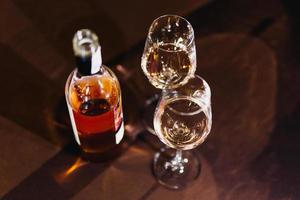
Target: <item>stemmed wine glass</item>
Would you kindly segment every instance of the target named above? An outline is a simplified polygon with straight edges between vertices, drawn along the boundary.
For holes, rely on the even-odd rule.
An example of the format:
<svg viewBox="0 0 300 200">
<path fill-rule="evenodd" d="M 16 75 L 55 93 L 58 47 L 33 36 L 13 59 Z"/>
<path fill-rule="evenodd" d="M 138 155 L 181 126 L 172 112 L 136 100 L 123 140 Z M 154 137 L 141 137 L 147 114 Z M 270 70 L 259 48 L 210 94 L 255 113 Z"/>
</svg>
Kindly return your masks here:
<svg viewBox="0 0 300 200">
<path fill-rule="evenodd" d="M 174 15 L 164 15 L 154 20 L 150 27 L 146 41 L 141 64 L 143 71 L 153 86 L 160 89 L 168 89 L 175 88 L 186 83 L 190 77 L 194 75 L 196 68 L 196 54 L 193 29 L 190 23 L 182 17 Z"/>
<path fill-rule="evenodd" d="M 150 131 L 158 136 L 161 141 L 171 148 L 163 148 L 155 155 L 153 169 L 155 175 L 160 183 L 168 187 L 176 189 L 183 187 L 190 181 L 194 179 L 198 176 L 200 168 L 200 164 L 196 157 L 190 152 L 181 150 L 192 149 L 204 141 L 210 131 L 211 123 L 210 89 L 207 83 L 199 76 L 195 76 L 196 66 L 196 53 L 193 28 L 187 20 L 177 15 L 164 15 L 154 20 L 150 27 L 146 41 L 141 63 L 142 69 L 151 84 L 155 87 L 162 90 L 162 95 L 155 112 L 154 119 L 154 127 L 155 131 Z M 150 124 L 145 124 L 149 131 Z M 173 148 L 178 149 L 174 153 Z"/>
<path fill-rule="evenodd" d="M 153 86 L 159 89 L 168 89 L 175 88 L 186 83 L 189 78 L 194 75 L 196 68 L 196 53 L 193 28 L 187 20 L 177 15 L 164 15 L 154 20 L 151 25 L 147 36 L 141 62 L 142 69 L 149 81 Z M 154 133 L 152 120 L 155 107 L 160 95 L 155 94 L 145 102 L 145 107 L 143 110 L 143 120 L 145 125 L 149 132 Z"/>
<path fill-rule="evenodd" d="M 210 131 L 212 123 L 211 102 L 211 94 L 209 86 L 202 78 L 196 75 L 196 76 L 190 78 L 186 84 L 177 88 L 173 89 L 164 90 L 161 98 L 157 106 L 154 117 L 154 127 L 156 134 L 162 142 L 168 146 L 167 148 L 162 148 L 159 152 L 155 154 L 153 166 L 153 172 L 160 183 L 170 188 L 177 189 L 184 187 L 191 181 L 197 178 L 200 172 L 200 163 L 197 157 L 190 151 L 182 151 L 192 149 L 203 143 Z M 176 149 L 175 152 L 172 148 Z"/>
</svg>

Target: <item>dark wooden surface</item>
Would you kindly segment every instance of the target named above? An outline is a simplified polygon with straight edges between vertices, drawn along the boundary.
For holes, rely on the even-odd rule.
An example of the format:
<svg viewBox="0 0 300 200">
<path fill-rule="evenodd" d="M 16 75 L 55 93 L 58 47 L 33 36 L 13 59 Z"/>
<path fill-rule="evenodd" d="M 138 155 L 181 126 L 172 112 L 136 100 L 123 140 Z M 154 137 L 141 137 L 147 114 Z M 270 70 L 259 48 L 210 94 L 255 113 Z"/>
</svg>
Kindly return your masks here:
<svg viewBox="0 0 300 200">
<path fill-rule="evenodd" d="M 0 40 L 1 72 L 0 86 L 1 92 L 0 105 L 0 198 L 7 199 L 213 199 L 251 199 L 274 200 L 300 199 L 300 113 L 300 50 L 298 9 L 292 0 L 246 0 L 184 1 L 180 2 L 166 1 L 137 2 L 97 1 L 49 1 L 1 0 L 0 5 Z M 141 111 L 145 100 L 152 96 L 156 91 L 147 81 L 140 68 L 140 60 L 145 36 L 152 20 L 165 13 L 173 13 L 185 16 L 193 25 L 196 35 L 198 74 L 208 81 L 212 90 L 213 122 L 212 130 L 206 142 L 194 150 L 201 160 L 202 168 L 200 177 L 188 187 L 179 191 L 169 190 L 159 185 L 153 176 L 150 168 L 153 156 L 161 145 L 158 139 L 145 130 L 141 122 Z M 117 158 L 99 163 L 89 163 L 82 160 L 73 138 L 64 98 L 64 84 L 67 76 L 74 67 L 71 45 L 72 34 L 80 27 L 92 28 L 99 34 L 103 49 L 104 60 L 116 73 L 121 82 L 124 102 L 126 125 L 126 136 L 123 140 L 123 153 Z"/>
</svg>

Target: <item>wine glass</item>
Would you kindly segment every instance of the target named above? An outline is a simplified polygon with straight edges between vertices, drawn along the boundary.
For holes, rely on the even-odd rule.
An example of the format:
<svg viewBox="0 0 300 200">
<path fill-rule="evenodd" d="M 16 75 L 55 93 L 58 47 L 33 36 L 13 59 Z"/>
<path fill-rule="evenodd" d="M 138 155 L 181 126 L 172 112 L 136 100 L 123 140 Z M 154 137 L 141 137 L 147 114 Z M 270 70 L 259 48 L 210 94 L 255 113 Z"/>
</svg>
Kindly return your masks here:
<svg viewBox="0 0 300 200">
<path fill-rule="evenodd" d="M 141 61 L 141 66 L 144 73 L 153 86 L 159 89 L 169 89 L 176 88 L 184 84 L 194 75 L 196 68 L 196 53 L 194 37 L 194 31 L 190 23 L 182 17 L 175 15 L 163 15 L 153 21 L 149 29 L 148 35 L 146 39 L 144 50 Z M 150 132 L 154 132 L 152 125 L 153 114 L 155 107 L 160 95 L 156 94 L 146 101 L 144 111 L 143 117 L 146 127 Z"/>
<path fill-rule="evenodd" d="M 155 154 L 153 166 L 153 170 L 154 174 L 160 183 L 170 188 L 177 189 L 184 187 L 191 181 L 197 178 L 200 172 L 200 163 L 196 156 L 190 151 L 182 151 L 192 149 L 203 143 L 207 136 L 210 132 L 212 123 L 211 102 L 210 99 L 211 97 L 210 86 L 198 75 L 190 78 L 186 84 L 177 88 L 173 89 L 164 90 L 161 98 L 157 106 L 154 116 L 154 128 L 157 136 L 168 148 L 162 148 L 159 152 Z"/>
<path fill-rule="evenodd" d="M 153 86 L 160 89 L 168 89 L 175 88 L 186 83 L 189 78 L 195 73 L 196 67 L 196 54 L 193 29 L 190 23 L 185 19 L 176 15 L 164 15 L 154 20 L 150 27 L 146 41 L 141 63 L 143 71 Z"/>
</svg>

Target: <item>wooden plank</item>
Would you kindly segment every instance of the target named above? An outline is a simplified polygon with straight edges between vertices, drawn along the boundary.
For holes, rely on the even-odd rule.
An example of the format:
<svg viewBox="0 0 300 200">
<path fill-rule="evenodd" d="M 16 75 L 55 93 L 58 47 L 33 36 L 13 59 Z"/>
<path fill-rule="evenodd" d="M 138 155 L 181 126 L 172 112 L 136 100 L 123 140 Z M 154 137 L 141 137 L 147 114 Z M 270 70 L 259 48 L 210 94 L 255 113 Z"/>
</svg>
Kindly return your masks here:
<svg viewBox="0 0 300 200">
<path fill-rule="evenodd" d="M 16 6 L 12 1 L 6 0 L 2 0 L 0 3 L 0 9 L 1 13 L 0 24 L 1 27 L 0 32 L 0 42 L 3 43 L 12 39 L 13 36 L 17 33 L 25 29 L 32 24 Z"/>
<path fill-rule="evenodd" d="M 217 33 L 233 32 L 236 33 L 252 33 L 258 31 L 262 28 L 267 28 L 268 24 L 265 22 L 273 21 L 284 12 L 281 0 L 267 0 L 263 1 L 257 0 L 246 0 L 242 1 L 232 0 L 219 0 L 207 5 L 201 9 L 201 12 L 195 12 L 190 15 L 188 19 L 194 27 L 196 34 L 201 37 L 202 36 Z"/>
<path fill-rule="evenodd" d="M 217 192 L 216 191 L 216 186 L 213 179 L 214 178 L 205 160 L 202 159 L 202 168 L 206 172 L 200 175 L 202 176 L 186 190 L 182 191 L 177 191 L 165 189 L 165 188 L 158 184 L 152 174 L 151 168 L 153 156 L 153 149 L 146 146 L 140 142 L 136 145 L 132 146 L 124 156 L 112 164 L 110 168 L 104 173 L 99 176 L 90 184 L 71 199 L 112 199 L 116 200 L 121 199 L 155 199 L 167 197 L 167 198 L 182 199 L 192 199 L 198 192 L 199 199 L 205 197 L 209 199 L 216 199 Z"/>
<path fill-rule="evenodd" d="M 295 110 L 300 100 L 299 89 L 298 85 L 300 85 L 299 74 L 300 74 L 298 53 L 299 49 L 298 28 L 299 25 L 286 15 L 284 15 L 278 19 L 277 22 L 262 34 L 259 36 L 264 40 L 273 48 L 276 53 L 278 62 L 278 83 L 278 91 L 281 95 L 278 95 L 278 101 L 279 105 L 278 107 L 280 115 L 277 117 L 284 118 Z"/>
<path fill-rule="evenodd" d="M 210 165 L 205 159 L 205 158 L 199 155 L 198 156 L 201 162 L 201 173 L 197 179 L 189 184 L 187 187 L 181 190 L 174 190 L 168 189 L 162 186 L 158 186 L 156 190 L 149 194 L 149 196 L 145 196 L 142 198 L 152 200 L 158 199 L 191 200 L 198 200 L 204 199 L 215 200 L 219 199 L 218 196 L 218 184 L 217 184 Z"/>
<path fill-rule="evenodd" d="M 64 102 L 64 90 L 51 81 L 39 71 L 10 48 L 5 45 L 0 44 L 0 53 L 3 57 L 2 68 L 7 75 L 5 75 L 0 79 L 1 91 L 5 98 L 0 99 L 1 106 L 0 109 L 0 114 L 22 126 L 34 133 L 39 135 L 57 144 L 63 144 L 71 138 L 73 137 L 71 130 L 66 124 L 68 123 L 68 116 Z"/>
<path fill-rule="evenodd" d="M 149 147 L 141 142 L 139 142 L 134 145 L 119 159 L 112 163 L 110 167 L 106 171 L 95 178 L 87 187 L 83 189 L 75 195 L 73 199 L 115 199 L 113 200 L 122 199 L 137 199 L 149 190 L 156 182 L 154 178 L 151 173 L 151 167 L 150 169 L 153 153 Z"/>
<path fill-rule="evenodd" d="M 267 195 L 266 187 L 258 184 L 259 192 L 253 193 L 257 188 L 253 179 L 248 175 L 248 171 L 243 170 L 261 153 L 268 143 L 271 131 L 274 126 L 274 120 L 276 92 L 276 70 L 277 65 L 274 53 L 263 41 L 243 34 L 217 34 L 197 39 L 199 59 L 197 73 L 204 77 L 211 86 L 213 94 L 213 128 L 208 140 L 201 149 L 204 166 L 201 177 L 195 185 L 179 192 L 169 191 L 153 184 L 152 179 L 145 178 L 145 184 L 149 185 L 147 193 L 132 193 L 140 183 L 140 177 L 146 176 L 149 171 L 142 171 L 145 175 L 128 173 L 137 164 L 132 165 L 124 161 L 120 165 L 130 165 L 123 175 L 108 175 L 111 179 L 107 178 L 105 188 L 114 188 L 110 190 L 116 191 L 115 186 L 128 182 L 124 187 L 118 187 L 115 198 L 118 199 L 126 197 L 136 199 L 140 194 L 139 198 L 177 198 L 192 199 L 200 187 L 199 199 L 209 197 L 217 199 L 219 195 L 224 195 L 229 199 L 237 196 L 241 198 L 251 194 L 253 198 Z M 101 189 L 105 179 L 99 176 L 95 181 L 80 193 L 78 199 L 83 197 L 88 193 L 92 193 L 96 197 L 105 199 L 105 190 Z M 131 70 L 130 76 L 126 78 L 127 83 L 135 84 L 135 88 L 151 88 L 142 77 L 141 70 Z M 159 141 L 147 136 L 142 138 L 153 150 L 157 150 Z M 152 155 L 142 160 L 142 167 L 148 169 L 152 159 Z M 135 151 L 128 151 L 125 157 L 132 157 L 137 156 Z M 138 59 L 127 60 L 129 64 L 139 63 Z M 242 183 L 241 190 L 235 188 Z M 118 181 L 118 176 L 125 177 Z M 150 95 L 151 90 L 144 92 Z M 250 184 L 242 184 L 249 180 Z M 106 194 L 111 195 L 112 191 Z M 134 181 L 138 182 L 135 186 Z M 126 176 L 130 174 L 130 178 Z M 122 196 L 119 194 L 127 194 Z"/>
<path fill-rule="evenodd" d="M 78 148 L 77 144 L 68 144 L 54 156 L 49 159 L 41 166 L 28 176 L 20 183 L 7 193 L 5 194 L 4 199 L 69 199 L 75 195 L 84 188 L 94 181 L 94 179 L 107 171 L 110 167 L 110 165 L 119 157 L 112 157 L 108 160 L 104 160 L 100 162 L 88 162 L 81 157 L 80 149 Z M 133 141 L 126 137 L 121 142 L 122 153 L 125 153 Z"/>
<path fill-rule="evenodd" d="M 201 34 L 218 33 L 212 36 L 200 38 L 197 42 L 199 59 L 198 63 L 199 73 L 211 84 L 213 93 L 213 107 L 214 115 L 213 130 L 206 143 L 201 150 L 205 164 L 203 175 L 206 180 L 213 180 L 203 191 L 203 195 L 212 195 L 211 198 L 221 197 L 225 199 L 244 199 L 249 197 L 265 199 L 268 195 L 268 184 L 259 184 L 256 179 L 251 176 L 251 171 L 247 171 L 249 166 L 267 145 L 274 122 L 276 87 L 276 70 L 277 64 L 274 60 L 274 53 L 264 42 L 242 34 L 226 33 L 219 33 L 229 31 L 246 32 L 252 32 L 254 26 L 260 23 L 264 17 L 273 16 L 272 12 L 267 15 L 259 15 L 260 12 L 250 12 L 250 6 L 248 14 L 243 15 L 249 4 L 241 3 L 243 8 L 240 12 L 232 14 L 230 19 L 225 15 L 238 8 L 225 10 L 222 15 L 216 15 L 217 22 L 208 17 L 201 19 L 198 14 L 194 19 L 201 22 L 206 21 L 208 25 L 201 27 L 202 23 L 197 24 Z M 193 197 L 183 191 L 178 192 L 168 191 L 156 185 L 154 180 L 148 172 L 148 168 L 152 158 L 151 150 L 137 145 L 133 147 L 112 165 L 104 171 L 98 164 L 85 168 L 79 177 L 84 177 L 91 168 L 95 170 L 84 181 L 76 185 L 74 181 L 80 179 L 69 179 L 71 186 L 67 184 L 61 184 L 60 179 L 53 178 L 51 173 L 44 185 L 44 190 L 49 182 L 53 187 L 47 192 L 57 190 L 60 197 L 71 197 L 81 191 L 75 199 L 94 197 L 106 197 L 108 191 L 113 194 L 116 199 L 124 197 L 158 197 L 164 194 L 166 198 L 173 198 L 180 197 L 188 199 Z M 76 156 L 71 157 L 62 153 L 56 158 L 50 161 L 33 176 L 40 179 L 29 178 L 23 185 L 17 194 L 21 194 L 37 183 L 42 183 L 42 178 L 50 171 L 58 174 L 68 168 L 67 166 L 76 161 Z M 61 25 L 56 25 L 42 13 L 43 20 L 35 19 L 37 26 L 49 41 L 58 41 L 57 36 L 67 37 L 63 32 Z M 14 113 L 6 115 L 23 126 L 38 132 L 44 130 L 45 126 L 38 128 L 23 115 L 1 108 L 8 113 Z M 127 71 L 133 68 L 133 74 L 137 73 L 141 75 L 139 53 L 132 54 L 133 60 L 129 58 L 121 62 Z M 152 87 L 145 83 L 142 76 L 131 76 L 126 78 L 126 73 L 120 80 L 131 80 L 133 89 L 138 88 L 138 92 Z M 10 48 L 4 47 L 2 52 L 10 58 L 18 57 L 13 66 L 25 66 L 26 71 L 34 68 L 22 59 Z M 32 18 L 40 16 L 39 10 L 32 14 L 21 1 L 25 14 Z M 46 33 L 49 27 L 40 23 L 49 20 L 49 24 L 54 25 L 56 32 Z M 44 101 L 44 93 L 36 101 L 50 102 L 53 100 L 57 102 L 59 95 Z M 59 54 L 64 55 L 67 46 L 65 41 L 65 48 L 62 44 L 57 46 Z M 146 97 L 156 92 L 151 89 L 148 92 L 131 94 Z M 34 87 L 49 78 L 41 77 L 33 84 L 28 84 Z M 46 86 L 42 84 L 42 89 L 51 90 L 52 83 L 47 82 Z M 34 76 L 24 76 L 26 78 L 42 76 L 34 71 L 24 73 L 34 73 Z M 197 187 L 193 188 L 193 192 L 204 184 L 200 178 Z M 20 100 L 26 98 L 25 91 L 17 96 Z M 37 115 L 30 113 L 30 120 L 37 119 Z M 247 16 L 238 20 L 231 20 L 240 15 Z M 116 189 L 116 185 L 128 183 L 128 185 Z M 34 111 L 40 110 L 41 106 L 33 105 Z M 10 106 L 15 105 L 17 102 L 10 98 Z M 18 79 L 22 80 L 24 77 L 17 73 Z M 216 10 L 209 15 L 220 14 Z M 244 23 L 248 18 L 252 23 Z M 19 89 L 14 84 L 13 89 Z M 220 23 L 225 25 L 219 28 Z M 137 163 L 128 163 L 133 160 Z M 117 190 L 121 194 L 115 194 Z M 24 45 L 23 51 L 27 50 Z M 139 185 L 143 186 L 140 191 Z M 139 181 L 140 177 L 145 178 Z M 62 80 L 58 85 L 62 85 Z M 121 181 L 118 177 L 122 177 Z"/>
<path fill-rule="evenodd" d="M 300 82 L 299 78 L 300 74 L 299 45 L 299 22 L 293 12 L 282 16 L 267 30 L 259 36 L 272 47 L 276 53 L 278 65 L 277 72 L 278 76 L 277 85 L 277 105 L 276 107 L 277 113 L 276 117 L 277 121 L 276 125 L 272 132 L 271 142 L 262 154 L 257 157 L 251 169 L 254 177 L 262 183 L 269 186 L 269 199 L 298 199 L 300 195 L 300 180 L 299 169 L 300 165 L 299 156 L 300 151 L 299 144 L 300 137 L 299 133 L 300 129 L 299 123 L 300 113 Z M 296 11 L 298 8 L 293 1 L 284 1 L 287 5 L 288 11 Z"/>
<path fill-rule="evenodd" d="M 1 28 L 0 33 L 1 34 L 0 41 L 4 44 L 12 49 L 21 57 L 28 62 L 34 67 L 43 73 L 43 75 L 53 80 L 60 71 L 65 68 L 67 64 L 62 56 L 58 54 L 53 46 L 41 32 L 36 28 L 34 23 L 27 17 L 24 14 L 16 5 L 13 1 L 5 0 L 0 2 L 1 15 L 0 24 Z"/>
<path fill-rule="evenodd" d="M 201 75 L 210 84 L 212 91 L 213 121 L 213 127 L 207 141 L 199 150 L 207 160 L 209 171 L 202 170 L 203 176 L 215 181 L 217 186 L 214 188 L 212 185 L 208 186 L 206 195 L 225 196 L 228 200 L 234 197 L 245 198 L 251 194 L 253 198 L 268 195 L 267 186 L 258 184 L 255 186 L 255 181 L 249 175 L 249 171 L 245 170 L 262 152 L 268 144 L 270 138 L 270 134 L 275 124 L 277 65 L 276 57 L 273 51 L 266 43 L 254 37 L 243 34 L 225 33 L 199 38 L 196 43 L 198 48 L 197 52 L 199 56 L 197 61 L 198 65 L 197 74 Z M 153 193 L 154 197 L 163 196 L 166 198 L 172 198 L 176 196 L 188 199 L 193 198 L 183 191 L 179 192 L 169 192 L 159 187 L 151 191 L 149 197 Z M 200 181 L 196 187 L 200 187 L 204 183 Z M 240 183 L 244 186 L 240 189 L 236 189 Z M 210 169 L 213 177 L 209 177 Z M 199 199 L 205 197 L 200 194 Z M 249 181 L 249 185 L 243 183 Z"/>
<path fill-rule="evenodd" d="M 0 155 L 1 159 L 0 166 L 0 199 L 6 193 L 20 183 L 24 179 L 36 170 L 49 159 L 57 153 L 59 149 L 38 136 L 33 134 L 19 125 L 0 116 L 0 133 L 1 137 L 0 144 L 1 148 Z"/>
<path fill-rule="evenodd" d="M 111 59 L 120 53 L 125 51 L 142 39 L 145 35 L 152 20 L 161 15 L 167 13 L 171 13 L 184 15 L 194 9 L 207 3 L 207 0 L 176 2 L 171 1 L 157 2 L 151 2 L 151 5 L 159 4 L 161 6 L 152 6 L 141 1 L 133 2 L 105 1 L 101 2 L 92 0 L 86 1 L 67 1 L 59 2 L 14 0 L 13 2 L 6 0 L 0 3 L 3 4 L 2 8 L 8 9 L 2 12 L 7 14 L 2 19 L 1 25 L 9 30 L 3 32 L 3 38 L 1 41 L 15 50 L 23 57 L 35 67 L 51 79 L 59 82 L 63 85 L 68 75 L 74 67 L 72 47 L 71 41 L 75 31 L 81 28 L 89 28 L 96 31 L 99 35 L 103 54 L 104 61 Z M 6 23 L 11 18 L 13 24 L 20 24 L 18 29 Z"/>
</svg>

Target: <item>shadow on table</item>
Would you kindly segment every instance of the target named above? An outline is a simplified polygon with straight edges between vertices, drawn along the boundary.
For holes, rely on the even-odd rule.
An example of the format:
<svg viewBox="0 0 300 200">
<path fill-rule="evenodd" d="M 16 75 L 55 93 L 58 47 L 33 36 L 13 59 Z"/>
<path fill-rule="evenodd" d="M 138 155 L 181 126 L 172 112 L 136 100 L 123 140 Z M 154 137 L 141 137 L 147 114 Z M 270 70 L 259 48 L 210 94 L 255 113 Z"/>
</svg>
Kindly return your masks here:
<svg viewBox="0 0 300 200">
<path fill-rule="evenodd" d="M 0 109 L 0 114 L 5 117 L 21 126 L 53 143 L 59 143 L 61 140 L 52 128 L 51 113 L 60 96 L 60 91 L 57 85 L 46 77 L 31 64 L 29 63 L 12 49 L 4 45 L 0 44 L 0 53 L 3 59 L 2 60 L 1 67 L 4 73 L 0 80 L 1 92 L 6 97 L 0 99 L 1 106 Z"/>
<path fill-rule="evenodd" d="M 3 75 L 0 81 L 1 91 L 6 97 L 1 99 L 0 114 L 4 117 L 23 127 L 32 133 L 40 136 L 53 144 L 63 147 L 59 152 L 8 193 L 3 199 L 23 199 L 36 197 L 38 199 L 64 199 L 69 198 L 87 185 L 97 176 L 106 170 L 113 160 L 95 164 L 91 164 L 84 161 L 80 158 L 80 151 L 74 139 L 69 121 L 65 99 L 62 95 L 62 90 L 34 67 L 10 48 L 4 45 L 0 44 L 0 53 L 3 57 L 1 68 L 8 75 Z M 124 139 L 125 150 L 132 141 L 126 136 Z M 21 146 L 17 148 L 34 148 Z"/>
<path fill-rule="evenodd" d="M 300 123 L 299 125 L 300 117 L 300 106 L 298 106 L 291 115 L 281 120 L 277 125 L 274 130 L 270 141 L 270 145 L 254 160 L 251 169 L 252 173 L 256 176 L 257 181 L 263 182 L 270 187 L 270 194 L 268 199 L 276 199 L 289 198 L 293 199 L 299 197 L 300 193 L 300 176 L 299 172 L 300 166 L 300 148 L 299 144 L 300 138 Z"/>
<path fill-rule="evenodd" d="M 93 180 L 95 176 L 101 174 L 109 166 L 110 162 L 107 162 L 95 164 L 91 164 L 85 161 L 78 157 L 79 149 L 72 145 L 69 145 L 62 150 L 44 164 L 36 171 L 24 180 L 17 186 L 3 197 L 6 199 L 68 199 L 78 192 Z"/>
<path fill-rule="evenodd" d="M 258 155 L 268 146 L 271 135 L 270 132 L 273 128 L 275 123 L 277 87 L 277 58 L 273 50 L 263 41 L 254 36 L 240 33 L 219 33 L 203 38 L 199 38 L 197 45 L 197 54 L 201 55 L 197 61 L 198 66 L 197 73 L 203 77 L 210 84 L 212 92 L 212 101 L 213 121 L 212 130 L 205 143 L 199 147 L 199 153 L 202 153 L 209 162 L 213 171 L 218 187 L 218 195 L 220 199 L 248 199 L 263 198 L 265 188 L 255 184 L 255 180 L 248 176 L 247 168 Z"/>
<path fill-rule="evenodd" d="M 299 33 L 299 25 L 297 29 L 294 25 L 299 24 L 299 13 L 294 13 L 296 6 L 292 1 L 283 1 L 290 6 L 294 5 L 295 7 L 288 7 L 292 19 L 284 23 L 287 38 L 281 38 L 284 42 L 280 49 L 278 49 L 278 54 L 281 62 L 278 69 L 278 86 L 276 124 L 272 132 L 269 145 L 265 149 L 253 162 L 250 166 L 250 170 L 255 178 L 269 187 L 269 195 L 268 199 L 298 199 L 300 195 L 300 175 L 299 171 L 300 167 L 300 144 L 300 94 L 300 81 L 299 77 L 300 71 L 300 63 L 299 54 L 300 50 Z"/>
<path fill-rule="evenodd" d="M 197 74 L 201 76 L 207 81 L 211 88 L 212 92 L 212 99 L 213 121 L 212 130 L 205 143 L 195 150 L 196 153 L 201 154 L 207 159 L 217 187 L 215 189 L 219 198 L 229 199 L 262 198 L 267 188 L 256 184 L 254 180 L 248 176 L 247 168 L 258 155 L 268 146 L 271 135 L 270 132 L 273 128 L 275 123 L 277 87 L 277 58 L 273 50 L 263 41 L 255 37 L 239 33 L 221 33 L 202 38 L 199 38 L 196 42 L 198 58 L 197 63 Z M 145 141 L 156 152 L 162 145 L 157 137 L 149 133 L 140 135 L 139 138 Z M 203 170 L 201 176 L 207 176 L 205 170 Z"/>
</svg>

